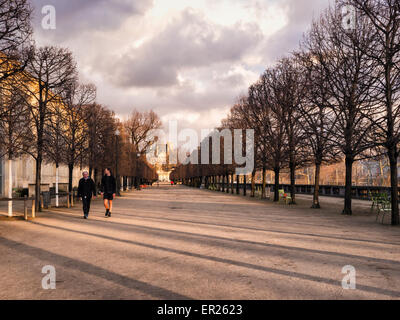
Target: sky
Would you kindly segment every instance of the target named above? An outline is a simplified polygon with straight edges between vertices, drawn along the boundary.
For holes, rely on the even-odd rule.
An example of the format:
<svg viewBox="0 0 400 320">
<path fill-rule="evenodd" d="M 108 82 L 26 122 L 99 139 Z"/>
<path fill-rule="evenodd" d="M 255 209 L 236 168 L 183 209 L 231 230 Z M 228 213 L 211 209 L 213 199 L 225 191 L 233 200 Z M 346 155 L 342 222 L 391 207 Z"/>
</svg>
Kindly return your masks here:
<svg viewBox="0 0 400 320">
<path fill-rule="evenodd" d="M 98 88 L 97 101 L 115 111 L 121 119 L 127 118 L 133 109 L 144 111 L 153 110 L 158 113 L 167 127 L 169 120 L 177 120 L 180 128 L 211 129 L 219 125 L 237 99 L 247 92 L 248 87 L 257 80 L 262 72 L 278 60 L 297 48 L 303 34 L 310 27 L 312 19 L 327 7 L 330 0 L 97 0 L 32 0 L 35 11 L 34 26 L 37 45 L 55 45 L 69 48 L 74 53 L 82 82 L 95 84 Z M 56 30 L 45 30 L 42 26 L 43 15 L 42 8 L 51 4 L 56 10 Z"/>
</svg>

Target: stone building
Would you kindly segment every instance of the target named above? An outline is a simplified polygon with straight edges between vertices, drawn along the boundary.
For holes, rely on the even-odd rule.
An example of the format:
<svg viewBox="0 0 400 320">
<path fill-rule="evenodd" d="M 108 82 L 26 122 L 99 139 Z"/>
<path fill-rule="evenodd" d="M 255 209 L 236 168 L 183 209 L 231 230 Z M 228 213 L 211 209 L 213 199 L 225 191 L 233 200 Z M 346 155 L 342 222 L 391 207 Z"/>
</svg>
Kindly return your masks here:
<svg viewBox="0 0 400 320">
<path fill-rule="evenodd" d="M 30 196 L 34 194 L 35 177 L 35 161 L 31 156 L 25 155 L 12 161 L 12 181 L 14 193 L 18 190 L 25 189 L 25 192 L 28 192 Z M 42 168 L 42 191 L 47 191 L 55 187 L 56 179 L 56 168 L 55 164 L 47 163 L 43 163 Z M 9 183 L 8 178 L 8 161 L 3 158 L 0 162 L 0 196 L 5 199 L 8 195 L 8 187 Z M 59 191 L 67 191 L 68 179 L 68 167 L 64 165 L 59 167 Z M 79 166 L 74 169 L 73 186 L 77 186 L 79 181 L 82 176 Z"/>
</svg>

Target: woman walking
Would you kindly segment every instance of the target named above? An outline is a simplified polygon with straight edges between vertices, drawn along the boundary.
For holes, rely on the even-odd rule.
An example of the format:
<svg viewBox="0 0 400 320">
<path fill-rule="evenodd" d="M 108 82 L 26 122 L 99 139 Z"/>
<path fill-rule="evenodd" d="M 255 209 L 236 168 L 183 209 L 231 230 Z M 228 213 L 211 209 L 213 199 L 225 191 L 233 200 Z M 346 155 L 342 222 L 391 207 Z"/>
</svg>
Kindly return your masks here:
<svg viewBox="0 0 400 320">
<path fill-rule="evenodd" d="M 109 168 L 105 169 L 101 184 L 101 193 L 103 196 L 104 201 L 104 205 L 106 210 L 105 216 L 107 217 L 111 217 L 112 213 L 113 200 L 114 200 L 116 193 L 116 180 L 112 175 L 111 170 L 112 169 Z"/>
</svg>

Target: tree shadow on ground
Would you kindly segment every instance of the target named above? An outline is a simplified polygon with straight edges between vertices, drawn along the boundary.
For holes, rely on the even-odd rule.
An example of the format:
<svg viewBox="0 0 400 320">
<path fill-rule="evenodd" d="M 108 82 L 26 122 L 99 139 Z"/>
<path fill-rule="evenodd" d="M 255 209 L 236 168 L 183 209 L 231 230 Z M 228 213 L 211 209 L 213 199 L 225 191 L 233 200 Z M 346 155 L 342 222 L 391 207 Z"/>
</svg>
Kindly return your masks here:
<svg viewBox="0 0 400 320">
<path fill-rule="evenodd" d="M 109 236 L 93 233 L 75 230 L 62 227 L 45 225 L 40 223 L 34 222 L 34 224 L 53 229 L 75 233 L 123 243 L 176 254 L 224 264 L 256 270 L 289 277 L 337 286 L 341 286 L 341 282 L 337 280 L 301 273 L 292 271 L 288 271 L 264 266 L 255 265 L 250 263 L 232 260 L 219 257 L 215 257 L 177 249 L 163 247 L 130 240 L 121 239 Z M 337 256 L 342 256 L 351 258 L 364 259 L 371 261 L 399 264 L 399 262 L 391 260 L 371 258 L 367 257 L 342 254 L 338 253 L 291 247 L 278 246 L 274 245 L 266 245 L 266 246 L 282 248 L 295 250 L 306 251 Z M 392 290 L 365 285 L 357 284 L 357 289 L 360 290 L 384 295 L 392 297 L 400 297 L 400 292 Z M 5 239 L 0 237 L 0 243 L 5 241 L 6 245 L 10 243 L 10 240 Z M 91 265 L 87 264 L 86 268 L 86 272 L 89 273 Z M 25 245 L 21 244 L 22 248 L 29 247 Z M 150 229 L 158 230 L 159 229 L 149 228 Z M 16 249 L 20 249 L 19 245 Z M 18 244 L 16 243 L 11 241 L 11 243 Z M 223 238 L 221 239 L 228 240 Z"/>
<path fill-rule="evenodd" d="M 157 299 L 168 300 L 186 300 L 190 299 L 189 297 L 176 293 L 170 290 L 159 287 L 133 279 L 105 269 L 86 262 L 70 258 L 35 247 L 22 243 L 13 241 L 2 237 L 0 237 L 0 245 L 7 247 L 38 259 L 49 261 L 57 261 L 57 264 L 64 265 L 67 269 L 72 268 L 90 275 L 96 276 L 124 287 L 142 292 L 151 296 Z"/>
</svg>

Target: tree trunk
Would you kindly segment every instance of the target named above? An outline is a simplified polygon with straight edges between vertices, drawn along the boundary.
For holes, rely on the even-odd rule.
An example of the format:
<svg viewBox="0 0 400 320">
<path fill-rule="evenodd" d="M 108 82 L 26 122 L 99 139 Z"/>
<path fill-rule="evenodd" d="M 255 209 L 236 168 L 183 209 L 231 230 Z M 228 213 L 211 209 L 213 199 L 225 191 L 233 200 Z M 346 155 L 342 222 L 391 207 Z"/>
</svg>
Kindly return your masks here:
<svg viewBox="0 0 400 320">
<path fill-rule="evenodd" d="M 234 174 L 232 174 L 231 177 L 231 194 L 234 194 Z"/>
<path fill-rule="evenodd" d="M 97 178 L 98 174 L 98 169 L 94 169 L 94 180 L 96 188 L 97 188 L 98 182 Z"/>
<path fill-rule="evenodd" d="M 346 169 L 345 190 L 345 202 L 344 209 L 342 214 L 347 215 L 352 215 L 352 172 L 354 160 L 352 157 L 346 156 L 345 165 L 346 165 Z"/>
<path fill-rule="evenodd" d="M 254 198 L 255 196 L 255 180 L 256 172 L 257 171 L 253 170 L 251 178 L 251 197 Z"/>
<path fill-rule="evenodd" d="M 263 167 L 262 176 L 262 193 L 261 197 L 262 199 L 266 199 L 266 169 L 267 168 Z"/>
<path fill-rule="evenodd" d="M 13 186 L 12 167 L 12 160 L 10 157 L 8 160 L 8 177 L 9 181 L 8 192 L 8 198 L 10 199 L 8 202 L 8 217 L 10 217 L 10 219 L 13 215 L 13 204 L 12 197 L 13 193 L 12 192 Z"/>
<path fill-rule="evenodd" d="M 35 204 L 36 212 L 41 212 L 40 194 L 41 192 L 41 175 L 42 159 L 42 155 L 40 151 L 39 154 L 36 160 L 36 168 L 35 187 Z"/>
<path fill-rule="evenodd" d="M 229 193 L 229 175 L 225 175 L 227 176 L 224 176 L 225 186 L 225 192 L 228 193 Z"/>
<path fill-rule="evenodd" d="M 224 192 L 227 193 L 229 192 L 229 183 L 228 176 L 226 175 L 223 176 L 224 182 Z"/>
<path fill-rule="evenodd" d="M 74 165 L 73 163 L 71 164 L 72 163 L 68 164 L 69 175 L 68 186 L 69 192 L 71 193 L 70 196 L 70 201 L 72 201 L 73 193 L 73 173 Z"/>
<path fill-rule="evenodd" d="M 248 176 L 244 175 L 244 194 L 242 195 L 247 196 L 247 177 Z"/>
<path fill-rule="evenodd" d="M 290 180 L 291 184 L 290 186 L 291 200 L 291 204 L 296 204 L 296 179 L 295 175 L 296 171 L 296 166 L 294 162 L 291 162 L 290 167 Z"/>
<path fill-rule="evenodd" d="M 389 150 L 390 171 L 391 183 L 391 192 L 392 214 L 392 220 L 391 224 L 394 226 L 400 224 L 399 217 L 399 209 L 398 188 L 398 167 L 397 169 L 398 157 L 397 152 L 393 150 Z"/>
<path fill-rule="evenodd" d="M 313 204 L 311 208 L 315 209 L 319 209 L 321 208 L 319 200 L 320 179 L 320 173 L 321 165 L 320 163 L 316 163 L 315 170 L 315 180 L 314 187 Z"/>
<path fill-rule="evenodd" d="M 56 164 L 56 181 L 55 185 L 56 201 L 56 206 L 58 209 L 59 205 L 59 166 L 60 165 Z"/>
<path fill-rule="evenodd" d="M 275 176 L 274 198 L 274 202 L 279 202 L 279 196 L 280 178 L 280 170 L 279 168 L 275 168 L 274 170 Z"/>
</svg>

